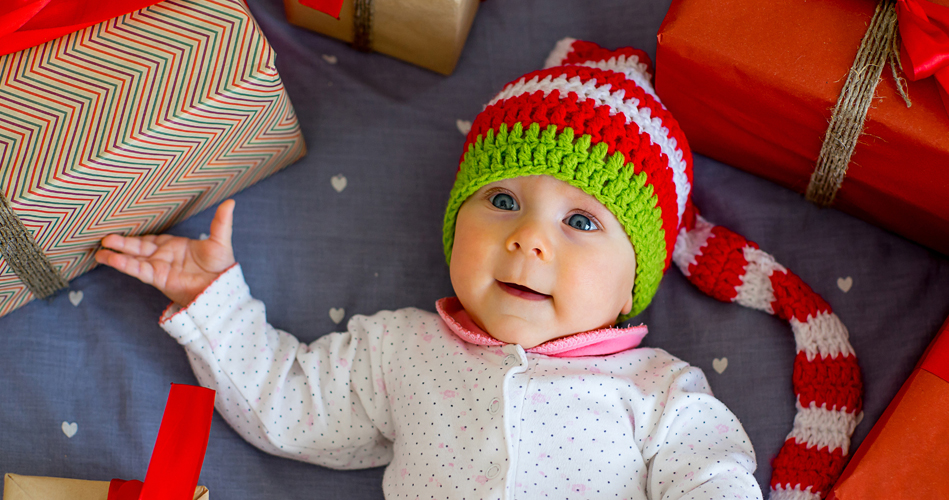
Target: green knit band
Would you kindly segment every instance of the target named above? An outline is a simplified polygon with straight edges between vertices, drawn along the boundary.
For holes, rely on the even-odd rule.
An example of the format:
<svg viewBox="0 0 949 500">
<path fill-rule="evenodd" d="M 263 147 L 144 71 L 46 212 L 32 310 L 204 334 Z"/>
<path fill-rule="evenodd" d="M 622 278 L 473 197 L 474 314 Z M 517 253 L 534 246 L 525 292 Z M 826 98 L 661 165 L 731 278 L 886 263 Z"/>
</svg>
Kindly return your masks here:
<svg viewBox="0 0 949 500">
<path fill-rule="evenodd" d="M 468 146 L 451 192 L 444 219 L 443 240 L 446 261 L 450 264 L 457 213 L 463 203 L 483 186 L 500 180 L 531 175 L 549 175 L 576 187 L 593 196 L 612 212 L 628 234 L 636 254 L 636 273 L 633 292 L 633 308 L 629 314 L 619 317 L 618 322 L 640 313 L 652 300 L 663 274 L 666 248 L 661 216 L 656 197 L 645 173 L 633 174 L 633 165 L 626 162 L 621 152 L 607 157 L 608 146 L 603 142 L 591 146 L 591 135 L 585 135 L 575 138 L 573 129 L 567 127 L 558 135 L 556 125 L 550 125 L 542 132 L 535 122 L 525 131 L 520 123 L 516 123 L 509 132 L 506 124 L 501 124 L 497 131 L 490 129 Z"/>
</svg>

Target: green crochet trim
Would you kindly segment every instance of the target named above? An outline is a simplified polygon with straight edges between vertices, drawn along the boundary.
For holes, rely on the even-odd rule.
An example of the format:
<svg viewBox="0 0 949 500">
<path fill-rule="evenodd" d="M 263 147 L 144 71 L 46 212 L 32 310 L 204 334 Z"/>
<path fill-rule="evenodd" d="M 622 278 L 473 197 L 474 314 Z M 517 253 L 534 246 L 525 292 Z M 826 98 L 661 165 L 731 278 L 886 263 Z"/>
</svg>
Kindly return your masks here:
<svg viewBox="0 0 949 500">
<path fill-rule="evenodd" d="M 607 146 L 604 142 L 591 146 L 591 135 L 584 135 L 575 139 L 573 129 L 565 128 L 559 135 L 555 125 L 550 125 L 542 132 L 535 122 L 525 131 L 520 123 L 516 123 L 509 132 L 506 124 L 501 124 L 496 133 L 492 128 L 468 147 L 450 195 L 443 226 L 443 242 L 446 260 L 450 265 L 457 213 L 464 201 L 484 185 L 504 179 L 533 175 L 548 175 L 568 183 L 595 197 L 613 213 L 624 227 L 636 252 L 637 273 L 634 282 L 633 307 L 629 315 L 620 316 L 619 321 L 633 317 L 647 307 L 655 294 L 663 274 L 666 250 L 660 210 L 652 186 L 648 184 L 645 172 L 633 175 L 633 164 L 627 164 L 622 154 L 618 152 L 607 158 Z"/>
</svg>

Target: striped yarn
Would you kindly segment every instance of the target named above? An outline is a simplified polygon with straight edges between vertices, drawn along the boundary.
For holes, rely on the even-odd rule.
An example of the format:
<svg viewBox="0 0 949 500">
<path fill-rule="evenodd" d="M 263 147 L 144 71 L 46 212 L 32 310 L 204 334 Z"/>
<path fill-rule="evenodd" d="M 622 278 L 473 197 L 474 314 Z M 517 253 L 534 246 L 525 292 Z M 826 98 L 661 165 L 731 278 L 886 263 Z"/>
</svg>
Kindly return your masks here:
<svg viewBox="0 0 949 500">
<path fill-rule="evenodd" d="M 21 221 L 63 276 L 70 280 L 96 266 L 93 255 L 102 237 L 110 233 L 137 234 L 160 232 L 290 164 L 306 152 L 295 113 L 274 66 L 274 52 L 241 0 L 167 0 L 0 59 L 0 187 Z M 0 317 L 31 300 L 33 295 L 0 257 Z"/>
<path fill-rule="evenodd" d="M 644 52 L 629 48 L 610 51 L 591 43 L 566 39 L 560 42 L 548 60 L 549 68 L 529 73 L 510 83 L 488 103 L 474 121 L 468 133 L 445 218 L 443 239 L 446 257 L 450 263 L 457 209 L 470 195 L 487 183 L 518 176 L 545 174 L 561 179 L 597 198 L 613 212 L 626 229 L 637 255 L 633 310 L 621 320 L 635 315 L 647 307 L 672 259 L 672 250 L 680 227 L 691 224 L 692 159 L 684 135 L 672 115 L 661 105 L 650 83 L 649 59 Z M 587 156 L 594 159 L 578 170 L 576 161 L 586 161 Z"/>
<path fill-rule="evenodd" d="M 849 343 L 847 330 L 828 304 L 798 277 L 779 264 L 755 244 L 728 230 L 697 217 L 694 229 L 681 231 L 674 250 L 674 261 L 691 282 L 708 295 L 726 302 L 734 302 L 778 316 L 791 324 L 797 349 L 792 376 L 797 410 L 792 429 L 774 462 L 770 498 L 774 500 L 812 500 L 826 497 L 844 467 L 849 451 L 850 440 L 862 409 L 862 382 L 854 351 Z"/>
</svg>

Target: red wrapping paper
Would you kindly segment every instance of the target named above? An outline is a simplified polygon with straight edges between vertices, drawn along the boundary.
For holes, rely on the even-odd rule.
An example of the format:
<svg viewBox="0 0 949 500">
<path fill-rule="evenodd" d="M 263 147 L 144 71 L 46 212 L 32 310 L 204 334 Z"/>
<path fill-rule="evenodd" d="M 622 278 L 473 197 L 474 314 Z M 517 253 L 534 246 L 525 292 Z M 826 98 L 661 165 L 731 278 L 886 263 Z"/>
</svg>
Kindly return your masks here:
<svg viewBox="0 0 949 500">
<path fill-rule="evenodd" d="M 674 0 L 659 31 L 656 67 L 656 91 L 680 123 L 694 151 L 771 180 L 801 193 L 806 190 L 835 104 L 877 3 L 872 0 L 807 1 L 803 0 Z M 949 118 L 933 78 L 908 83 L 908 93 L 914 105 L 908 109 L 897 91 L 890 70 L 885 68 L 863 131 L 833 206 L 949 255 Z M 936 0 L 940 4 L 949 4 L 949 0 Z"/>
<path fill-rule="evenodd" d="M 863 442 L 835 485 L 829 498 L 838 500 L 903 499 L 924 499 L 947 498 L 949 490 L 949 396 L 949 320 L 947 320 L 926 352 L 917 367 Z"/>
</svg>

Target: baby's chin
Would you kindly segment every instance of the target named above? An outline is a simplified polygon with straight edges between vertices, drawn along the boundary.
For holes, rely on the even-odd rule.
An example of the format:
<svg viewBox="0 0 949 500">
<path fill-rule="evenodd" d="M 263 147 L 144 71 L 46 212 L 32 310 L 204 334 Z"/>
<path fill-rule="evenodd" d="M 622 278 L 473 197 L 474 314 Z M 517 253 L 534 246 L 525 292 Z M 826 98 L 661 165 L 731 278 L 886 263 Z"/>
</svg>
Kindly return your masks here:
<svg viewBox="0 0 949 500">
<path fill-rule="evenodd" d="M 570 335 L 577 332 L 566 332 L 556 326 L 545 326 L 519 318 L 502 318 L 481 327 L 487 333 L 496 339 L 506 343 L 521 345 L 525 349 L 529 349 L 554 339 Z"/>
<path fill-rule="evenodd" d="M 521 345 L 523 348 L 528 349 L 546 341 L 539 328 L 535 325 L 530 324 L 527 320 L 515 317 L 499 317 L 481 318 L 471 315 L 475 323 L 485 332 L 494 338 L 505 343 Z"/>
<path fill-rule="evenodd" d="M 494 338 L 505 343 L 521 345 L 525 349 L 530 349 L 551 340 L 593 330 L 615 326 L 616 316 L 611 320 L 598 321 L 590 315 L 572 318 L 567 321 L 560 321 L 542 314 L 535 317 L 518 313 L 505 314 L 494 309 L 493 314 L 478 315 L 468 311 L 469 315 L 480 328 Z"/>
</svg>

